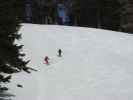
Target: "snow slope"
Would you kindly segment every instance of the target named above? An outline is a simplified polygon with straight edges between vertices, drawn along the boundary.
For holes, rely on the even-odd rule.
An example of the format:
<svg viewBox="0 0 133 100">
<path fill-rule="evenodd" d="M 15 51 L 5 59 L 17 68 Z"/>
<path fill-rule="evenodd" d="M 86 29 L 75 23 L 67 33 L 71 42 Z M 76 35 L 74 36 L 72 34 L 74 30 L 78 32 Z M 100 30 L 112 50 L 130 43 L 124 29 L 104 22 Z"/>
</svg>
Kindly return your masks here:
<svg viewBox="0 0 133 100">
<path fill-rule="evenodd" d="M 40 25 L 28 24 L 24 24 L 20 31 L 22 34 L 22 40 L 18 42 L 24 45 L 23 51 L 28 55 L 24 58 L 32 61 L 28 64 L 38 70 L 38 72 L 33 72 L 30 74 L 23 72 L 14 75 L 12 83 L 9 84 L 11 92 L 17 96 L 12 99 L 15 100 L 133 100 L 133 35 L 129 34 L 111 31 L 90 28 L 76 27 L 63 26 L 51 25 Z M 50 59 L 50 65 L 43 64 L 43 59 L 45 55 L 48 55 Z M 59 58 L 57 55 L 57 51 L 60 47 L 63 51 L 63 56 Z M 23 88 L 20 88 L 15 85 L 19 83 L 23 85 Z"/>
</svg>

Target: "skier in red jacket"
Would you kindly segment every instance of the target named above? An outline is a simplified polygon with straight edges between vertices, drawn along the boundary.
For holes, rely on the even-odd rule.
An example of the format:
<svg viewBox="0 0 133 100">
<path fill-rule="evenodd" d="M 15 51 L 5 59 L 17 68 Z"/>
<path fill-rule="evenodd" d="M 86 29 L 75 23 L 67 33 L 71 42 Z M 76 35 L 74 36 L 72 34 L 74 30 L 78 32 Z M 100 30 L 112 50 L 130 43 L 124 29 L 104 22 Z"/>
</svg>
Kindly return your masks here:
<svg viewBox="0 0 133 100">
<path fill-rule="evenodd" d="M 44 61 L 45 64 L 49 64 L 49 60 L 48 62 L 49 59 L 48 56 L 45 56 Z"/>
</svg>

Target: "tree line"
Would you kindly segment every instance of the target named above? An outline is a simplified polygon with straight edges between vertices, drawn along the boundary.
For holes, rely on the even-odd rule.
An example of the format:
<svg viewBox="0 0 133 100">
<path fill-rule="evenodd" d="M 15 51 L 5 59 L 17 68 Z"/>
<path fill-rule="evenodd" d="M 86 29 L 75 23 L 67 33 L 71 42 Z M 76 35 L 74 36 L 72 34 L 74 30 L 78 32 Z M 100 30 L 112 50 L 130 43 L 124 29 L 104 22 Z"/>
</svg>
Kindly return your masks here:
<svg viewBox="0 0 133 100">
<path fill-rule="evenodd" d="M 133 4 L 131 0 L 83 0 L 85 1 L 79 0 L 25 0 L 28 2 L 25 2 L 24 22 L 27 22 L 41 24 L 60 24 L 61 19 L 60 21 L 58 14 L 58 4 L 62 4 L 63 5 L 65 9 L 65 13 L 68 18 L 67 26 L 68 25 L 76 26 L 80 26 L 91 27 L 100 28 L 118 31 L 129 32 L 133 32 L 132 27 L 133 27 L 132 22 Z"/>
</svg>

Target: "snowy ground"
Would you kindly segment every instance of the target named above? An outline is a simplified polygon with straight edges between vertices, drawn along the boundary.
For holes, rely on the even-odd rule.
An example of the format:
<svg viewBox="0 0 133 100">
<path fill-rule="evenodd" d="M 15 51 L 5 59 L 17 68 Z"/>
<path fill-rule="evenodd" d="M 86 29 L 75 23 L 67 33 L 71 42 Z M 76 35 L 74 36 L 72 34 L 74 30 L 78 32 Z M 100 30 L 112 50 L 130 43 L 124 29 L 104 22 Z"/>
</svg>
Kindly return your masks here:
<svg viewBox="0 0 133 100">
<path fill-rule="evenodd" d="M 29 59 L 32 61 L 28 64 L 39 71 L 35 72 L 33 71 L 30 75 L 24 72 L 20 73 L 14 75 L 12 83 L 9 84 L 11 92 L 17 96 L 12 99 L 15 100 L 133 100 L 133 35 L 131 35 L 124 33 L 110 31 L 90 28 L 72 27 L 65 26 L 47 25 L 38 25 L 24 24 L 20 31 L 23 39 L 19 42 L 25 45 L 24 46 L 23 50 L 27 55 L 25 59 Z M 43 64 L 43 59 L 45 55 L 48 55 L 50 59 L 50 65 Z M 59 58 L 57 55 L 57 51 L 60 47 L 63 51 L 63 56 Z M 16 84 L 22 84 L 23 88 L 16 87 Z"/>
</svg>

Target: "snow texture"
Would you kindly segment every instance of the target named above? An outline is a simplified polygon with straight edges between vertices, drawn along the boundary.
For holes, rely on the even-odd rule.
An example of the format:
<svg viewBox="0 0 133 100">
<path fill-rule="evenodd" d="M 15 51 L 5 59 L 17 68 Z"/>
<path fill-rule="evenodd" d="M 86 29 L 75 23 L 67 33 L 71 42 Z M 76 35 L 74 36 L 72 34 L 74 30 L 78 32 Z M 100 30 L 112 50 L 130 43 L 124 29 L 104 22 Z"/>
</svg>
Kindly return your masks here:
<svg viewBox="0 0 133 100">
<path fill-rule="evenodd" d="M 12 98 L 15 100 L 133 100 L 133 35 L 125 33 L 104 30 L 92 28 L 74 27 L 66 26 L 48 25 L 23 24 L 21 29 L 19 30 L 22 35 L 22 40 L 16 42 L 24 45 L 23 52 L 27 53 L 25 59 L 29 59 L 32 61 L 27 65 L 39 70 L 35 73 L 34 71 L 30 74 L 23 72 L 13 75 L 12 83 L 8 84 L 10 88 L 10 92 L 17 96 Z M 43 60 L 46 55 L 50 58 L 50 63 L 48 66 L 43 63 Z M 58 57 L 58 49 L 62 49 L 63 53 L 62 52 L 62 57 Z M 22 84 L 23 88 L 16 87 L 16 84 Z"/>
</svg>

